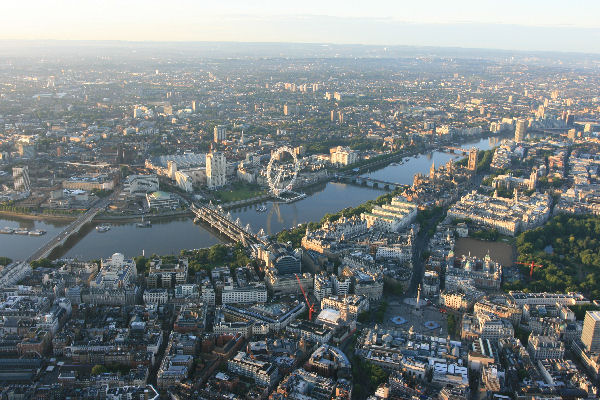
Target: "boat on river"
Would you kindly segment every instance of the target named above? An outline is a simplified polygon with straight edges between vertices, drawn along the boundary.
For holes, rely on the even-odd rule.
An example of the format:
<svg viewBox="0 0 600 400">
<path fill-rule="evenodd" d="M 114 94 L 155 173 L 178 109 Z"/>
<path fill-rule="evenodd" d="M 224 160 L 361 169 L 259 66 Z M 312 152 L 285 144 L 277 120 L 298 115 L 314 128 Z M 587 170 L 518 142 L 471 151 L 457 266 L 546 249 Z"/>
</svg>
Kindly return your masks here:
<svg viewBox="0 0 600 400">
<path fill-rule="evenodd" d="M 96 231 L 100 233 L 102 233 L 106 232 L 110 230 L 110 225 L 98 225 L 100 226 L 96 226 Z"/>
<path fill-rule="evenodd" d="M 145 222 L 143 215 L 142 218 L 141 222 L 136 223 L 136 226 L 139 228 L 151 228 L 152 226 L 151 221 L 147 220 Z"/>
</svg>

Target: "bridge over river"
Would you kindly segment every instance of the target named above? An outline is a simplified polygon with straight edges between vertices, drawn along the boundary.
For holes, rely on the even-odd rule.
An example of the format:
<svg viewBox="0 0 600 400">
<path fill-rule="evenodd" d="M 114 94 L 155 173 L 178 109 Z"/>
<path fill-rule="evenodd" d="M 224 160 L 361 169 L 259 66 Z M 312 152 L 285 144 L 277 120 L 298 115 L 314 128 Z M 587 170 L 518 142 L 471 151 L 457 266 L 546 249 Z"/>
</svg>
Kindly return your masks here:
<svg viewBox="0 0 600 400">
<path fill-rule="evenodd" d="M 385 181 L 364 176 L 356 175 L 341 175 L 336 178 L 341 181 L 375 188 L 393 191 L 400 188 L 405 188 L 409 187 L 409 185 L 392 182 Z"/>
<path fill-rule="evenodd" d="M 254 244 L 267 244 L 264 240 L 252 232 L 249 225 L 244 228 L 239 220 L 233 221 L 231 220 L 229 214 L 225 215 L 222 208 L 209 205 L 197 205 L 193 204 L 189 207 L 195 214 L 197 219 L 208 225 L 233 242 L 241 242 L 245 247 Z"/>
<path fill-rule="evenodd" d="M 106 208 L 117 192 L 115 189 L 115 193 L 105 198 L 98 200 L 91 208 L 68 225 L 60 233 L 29 256 L 25 261 L 27 263 L 43 258 L 47 258 L 52 252 L 56 248 L 64 244 L 73 234 L 78 232 L 84 225 L 92 221 L 97 214 Z"/>
</svg>

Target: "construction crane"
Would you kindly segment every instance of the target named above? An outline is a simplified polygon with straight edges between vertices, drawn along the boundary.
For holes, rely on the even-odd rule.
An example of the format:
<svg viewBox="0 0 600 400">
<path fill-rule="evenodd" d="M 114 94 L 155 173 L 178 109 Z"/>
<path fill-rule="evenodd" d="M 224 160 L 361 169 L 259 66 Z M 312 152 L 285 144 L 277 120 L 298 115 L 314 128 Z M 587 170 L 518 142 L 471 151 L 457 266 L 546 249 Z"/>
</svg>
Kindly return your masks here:
<svg viewBox="0 0 600 400">
<path fill-rule="evenodd" d="M 531 263 L 516 262 L 516 264 L 525 265 L 530 267 L 530 278 L 532 277 L 534 269 L 534 267 L 543 267 L 543 265 L 533 263 L 535 262 L 533 261 L 529 262 Z"/>
<path fill-rule="evenodd" d="M 297 274 L 295 274 L 297 280 L 302 293 L 304 296 L 306 303 L 308 307 L 309 315 L 309 321 L 312 321 L 312 314 L 315 310 L 314 308 L 314 304 L 312 304 L 310 303 L 306 294 L 303 288 L 299 278 Z"/>
</svg>

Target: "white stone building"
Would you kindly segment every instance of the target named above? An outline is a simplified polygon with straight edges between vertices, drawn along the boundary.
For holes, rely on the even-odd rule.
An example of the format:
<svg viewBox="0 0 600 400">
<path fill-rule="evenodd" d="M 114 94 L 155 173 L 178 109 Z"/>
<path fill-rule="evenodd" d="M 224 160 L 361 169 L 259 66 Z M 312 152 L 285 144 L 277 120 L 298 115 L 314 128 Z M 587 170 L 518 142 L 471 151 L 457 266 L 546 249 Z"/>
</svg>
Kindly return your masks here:
<svg viewBox="0 0 600 400">
<path fill-rule="evenodd" d="M 227 182 L 226 177 L 227 169 L 227 165 L 225 155 L 221 152 L 210 152 L 206 157 L 206 171 L 207 187 L 210 189 L 215 189 L 224 186 Z"/>
</svg>

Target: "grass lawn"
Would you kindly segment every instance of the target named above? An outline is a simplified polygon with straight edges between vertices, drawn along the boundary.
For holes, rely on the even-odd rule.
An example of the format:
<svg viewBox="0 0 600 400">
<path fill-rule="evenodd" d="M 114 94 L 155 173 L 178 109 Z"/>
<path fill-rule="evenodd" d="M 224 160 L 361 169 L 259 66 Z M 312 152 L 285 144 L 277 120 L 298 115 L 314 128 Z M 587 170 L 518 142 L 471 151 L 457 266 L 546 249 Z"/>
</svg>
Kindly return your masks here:
<svg viewBox="0 0 600 400">
<path fill-rule="evenodd" d="M 237 182 L 230 185 L 226 188 L 218 191 L 214 193 L 214 198 L 220 200 L 225 203 L 235 201 L 243 200 L 259 196 L 265 194 L 266 192 L 264 189 L 257 185 L 253 185 L 245 183 Z"/>
</svg>

